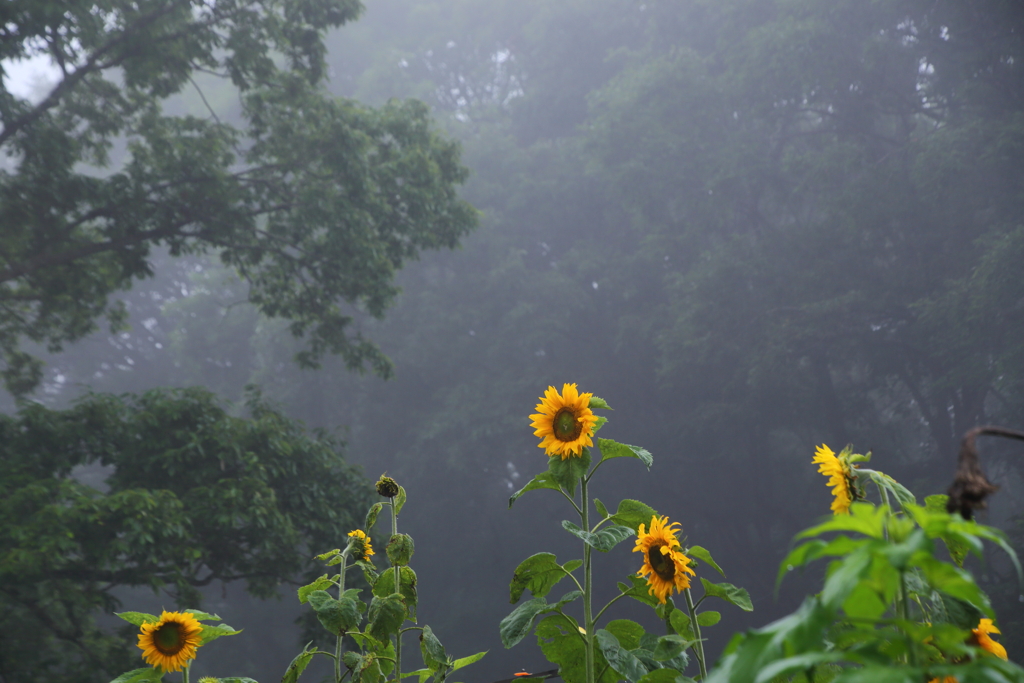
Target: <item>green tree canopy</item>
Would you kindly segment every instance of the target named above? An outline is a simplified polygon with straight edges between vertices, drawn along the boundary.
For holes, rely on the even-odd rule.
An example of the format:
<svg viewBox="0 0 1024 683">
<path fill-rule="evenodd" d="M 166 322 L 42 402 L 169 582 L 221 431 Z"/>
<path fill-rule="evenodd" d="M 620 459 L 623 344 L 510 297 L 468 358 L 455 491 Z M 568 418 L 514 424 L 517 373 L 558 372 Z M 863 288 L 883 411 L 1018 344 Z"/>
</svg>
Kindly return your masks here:
<svg viewBox="0 0 1024 683">
<path fill-rule="evenodd" d="M 0 416 L 0 633 L 0 676 L 3 680 L 90 681 L 110 679 L 133 660 L 130 637 L 114 637 L 94 624 L 96 609 L 110 614 L 119 604 L 113 592 L 119 587 L 137 586 L 170 593 L 179 606 L 198 606 L 199 589 L 216 581 L 244 580 L 250 594 L 266 597 L 276 594 L 277 586 L 309 568 L 315 551 L 336 545 L 347 530 L 359 527 L 373 487 L 341 455 L 341 444 L 324 434 L 308 435 L 301 424 L 281 415 L 252 393 L 248 402 L 249 419 L 229 416 L 211 393 L 201 389 L 155 390 L 139 396 L 88 395 L 69 410 L 56 411 L 32 403 L 13 416 Z M 73 476 L 83 466 L 111 465 L 101 491 Z"/>
<path fill-rule="evenodd" d="M 23 348 L 26 339 L 55 350 L 95 329 L 95 321 L 105 313 L 116 327 L 124 315 L 109 295 L 150 274 L 149 251 L 160 244 L 174 254 L 212 252 L 245 277 L 250 299 L 265 315 L 289 319 L 292 334 L 305 340 L 298 362 L 313 367 L 325 353 L 341 354 L 348 366 L 388 374 L 390 362 L 351 325 L 360 314 L 379 317 L 395 295 L 394 271 L 424 248 L 452 247 L 475 223 L 475 212 L 456 196 L 455 186 L 466 178 L 457 145 L 433 132 L 426 107 L 413 101 L 389 103 L 375 110 L 326 93 L 324 31 L 355 19 L 363 8 L 357 0 L 168 0 L 71 2 L 18 0 L 0 9 L 0 61 L 47 55 L 60 71 L 56 83 L 36 102 L 0 88 L 0 147 L 8 163 L 0 172 L 0 359 L 5 385 L 15 394 L 32 390 L 41 378 L 40 362 Z M 229 125 L 211 109 L 207 116 L 169 115 L 161 106 L 172 96 L 194 88 L 201 98 L 211 82 L 238 92 L 240 125 Z"/>
</svg>

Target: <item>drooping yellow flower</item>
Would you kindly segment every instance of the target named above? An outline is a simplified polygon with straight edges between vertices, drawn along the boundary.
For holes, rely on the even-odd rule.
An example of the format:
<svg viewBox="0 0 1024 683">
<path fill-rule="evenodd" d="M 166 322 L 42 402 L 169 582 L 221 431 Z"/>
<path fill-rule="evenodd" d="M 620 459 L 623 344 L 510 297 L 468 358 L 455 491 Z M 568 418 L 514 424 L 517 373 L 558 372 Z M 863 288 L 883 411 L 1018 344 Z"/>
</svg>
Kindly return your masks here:
<svg viewBox="0 0 1024 683">
<path fill-rule="evenodd" d="M 549 386 L 536 408 L 537 414 L 530 415 L 535 436 L 542 437 L 539 447 L 545 449 L 548 456 L 560 455 L 562 460 L 572 457 L 581 457 L 583 446 L 593 447 L 592 435 L 598 419 L 590 409 L 589 403 L 593 393 L 579 393 L 576 384 L 565 383 L 560 394 L 553 386 Z"/>
<path fill-rule="evenodd" d="M 348 536 L 356 539 L 355 542 L 356 551 L 364 561 L 370 561 L 370 556 L 374 555 L 370 539 L 362 530 L 357 529 L 348 533 Z"/>
<path fill-rule="evenodd" d="M 985 618 L 981 619 L 977 628 L 972 629 L 973 639 L 978 646 L 990 653 L 1004 660 L 1008 660 L 1008 656 L 1004 646 L 990 638 L 988 634 L 1000 634 L 1001 632 L 993 623 L 991 619 Z"/>
<path fill-rule="evenodd" d="M 652 516 L 650 530 L 645 532 L 645 525 L 641 524 L 638 531 L 638 537 L 633 552 L 643 552 L 645 561 L 638 574 L 646 577 L 649 587 L 649 593 L 656 596 L 660 604 L 664 604 L 671 591 L 681 592 L 690 586 L 690 580 L 687 574 L 695 576 L 695 571 L 688 565 L 692 562 L 682 551 L 676 535 L 679 522 L 668 524 L 668 516 L 660 517 Z"/>
<path fill-rule="evenodd" d="M 834 514 L 849 514 L 849 509 L 854 497 L 851 482 L 853 476 L 851 466 L 838 458 L 830 448 L 823 444 L 816 448 L 812 463 L 819 464 L 818 472 L 830 478 L 826 485 L 831 486 L 834 499 L 831 505 L 831 509 Z"/>
<path fill-rule="evenodd" d="M 199 646 L 202 626 L 190 612 L 169 612 L 163 611 L 158 622 L 145 623 L 141 627 L 141 632 L 138 636 L 138 647 L 143 650 L 142 656 L 151 666 L 160 668 L 166 672 L 175 672 L 181 670 L 189 660 L 194 659 Z"/>
</svg>

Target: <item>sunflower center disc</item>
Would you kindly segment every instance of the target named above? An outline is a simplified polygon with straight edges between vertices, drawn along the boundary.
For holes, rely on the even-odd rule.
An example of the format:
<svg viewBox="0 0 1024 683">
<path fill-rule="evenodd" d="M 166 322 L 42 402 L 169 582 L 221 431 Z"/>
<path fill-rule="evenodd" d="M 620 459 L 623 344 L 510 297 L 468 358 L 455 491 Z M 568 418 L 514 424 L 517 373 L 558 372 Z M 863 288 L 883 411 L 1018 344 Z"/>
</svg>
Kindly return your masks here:
<svg viewBox="0 0 1024 683">
<path fill-rule="evenodd" d="M 577 420 L 574 412 L 564 407 L 555 417 L 553 421 L 553 430 L 555 437 L 561 441 L 572 441 L 576 439 L 582 430 L 582 426 Z"/>
<path fill-rule="evenodd" d="M 182 647 L 182 641 L 180 625 L 175 623 L 168 623 L 158 629 L 154 635 L 154 644 L 163 654 L 176 654 Z"/>
<path fill-rule="evenodd" d="M 670 555 L 663 555 L 661 552 L 662 545 L 657 545 L 649 549 L 648 554 L 648 559 L 652 568 L 657 575 L 664 580 L 670 580 L 674 577 L 675 571 L 675 567 Z"/>
</svg>

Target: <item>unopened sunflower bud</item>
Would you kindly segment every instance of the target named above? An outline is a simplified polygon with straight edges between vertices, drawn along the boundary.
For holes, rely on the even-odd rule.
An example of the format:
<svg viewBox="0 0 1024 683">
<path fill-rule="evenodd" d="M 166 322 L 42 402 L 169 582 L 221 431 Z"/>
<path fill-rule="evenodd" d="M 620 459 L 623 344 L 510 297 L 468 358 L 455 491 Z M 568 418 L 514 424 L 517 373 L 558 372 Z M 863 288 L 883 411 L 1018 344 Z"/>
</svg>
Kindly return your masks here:
<svg viewBox="0 0 1024 683">
<path fill-rule="evenodd" d="M 389 477 L 382 475 L 376 483 L 376 490 L 379 495 L 388 498 L 394 498 L 399 493 L 399 486 L 395 480 Z"/>
</svg>

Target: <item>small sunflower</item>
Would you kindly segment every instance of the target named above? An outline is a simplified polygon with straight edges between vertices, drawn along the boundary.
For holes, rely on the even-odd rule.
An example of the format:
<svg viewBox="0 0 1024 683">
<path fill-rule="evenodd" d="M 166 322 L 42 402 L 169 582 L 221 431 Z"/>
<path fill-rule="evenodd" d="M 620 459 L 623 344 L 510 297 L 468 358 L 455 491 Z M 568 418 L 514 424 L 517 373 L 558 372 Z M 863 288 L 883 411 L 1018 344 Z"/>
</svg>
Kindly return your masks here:
<svg viewBox="0 0 1024 683">
<path fill-rule="evenodd" d="M 853 479 L 852 467 L 848 462 L 836 456 L 830 448 L 823 444 L 816 448 L 812 463 L 819 464 L 818 472 L 830 478 L 827 485 L 833 487 L 832 491 L 834 498 L 831 508 L 834 514 L 849 514 L 850 505 L 856 498 L 856 494 L 851 483 Z"/>
<path fill-rule="evenodd" d="M 535 436 L 542 437 L 542 441 L 538 446 L 545 449 L 548 456 L 560 455 L 562 461 L 572 457 L 581 457 L 583 446 L 593 447 L 592 436 L 598 417 L 588 408 L 592 393 L 579 393 L 576 384 L 565 383 L 560 395 L 554 386 L 549 386 L 536 408 L 537 414 L 530 415 Z"/>
<path fill-rule="evenodd" d="M 690 580 L 687 574 L 695 576 L 694 570 L 688 566 L 691 561 L 681 550 L 676 534 L 679 523 L 668 524 L 668 517 L 652 516 L 649 532 L 645 530 L 645 524 L 640 524 L 637 540 L 633 552 L 641 551 L 644 555 L 644 563 L 638 574 L 647 578 L 650 594 L 655 595 L 661 604 L 665 604 L 667 596 L 674 590 L 679 593 L 690 586 Z"/>
<path fill-rule="evenodd" d="M 354 544 L 357 552 L 363 561 L 370 561 L 370 556 L 375 554 L 372 548 L 371 542 L 368 536 L 359 528 L 348 533 L 348 536 L 355 539 Z"/>
<path fill-rule="evenodd" d="M 196 650 L 200 645 L 202 626 L 190 612 L 169 612 L 163 611 L 159 621 L 142 624 L 137 646 L 143 650 L 142 656 L 151 666 L 160 668 L 166 672 L 175 672 L 181 670 L 189 660 L 196 658 Z"/>
<path fill-rule="evenodd" d="M 973 637 L 972 640 L 980 647 L 990 653 L 1004 660 L 1008 660 L 1008 656 L 1004 646 L 990 638 L 988 634 L 1000 634 L 1001 632 L 993 623 L 991 619 L 984 618 L 980 620 L 978 627 L 972 630 Z"/>
</svg>

